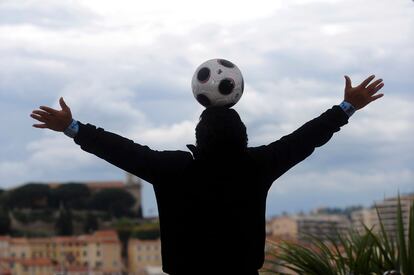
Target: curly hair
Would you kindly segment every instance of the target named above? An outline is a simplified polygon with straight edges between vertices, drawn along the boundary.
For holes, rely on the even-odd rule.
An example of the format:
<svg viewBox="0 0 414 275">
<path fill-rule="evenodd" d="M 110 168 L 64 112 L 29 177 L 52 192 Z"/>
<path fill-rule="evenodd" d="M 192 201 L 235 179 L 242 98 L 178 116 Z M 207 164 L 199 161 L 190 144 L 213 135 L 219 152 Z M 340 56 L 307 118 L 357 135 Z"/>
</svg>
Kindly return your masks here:
<svg viewBox="0 0 414 275">
<path fill-rule="evenodd" d="M 204 156 L 211 155 L 240 152 L 246 151 L 248 140 L 246 128 L 239 115 L 234 109 L 230 109 L 226 107 L 211 107 L 204 110 L 200 116 L 200 120 L 196 127 L 196 145 L 199 153 Z"/>
</svg>

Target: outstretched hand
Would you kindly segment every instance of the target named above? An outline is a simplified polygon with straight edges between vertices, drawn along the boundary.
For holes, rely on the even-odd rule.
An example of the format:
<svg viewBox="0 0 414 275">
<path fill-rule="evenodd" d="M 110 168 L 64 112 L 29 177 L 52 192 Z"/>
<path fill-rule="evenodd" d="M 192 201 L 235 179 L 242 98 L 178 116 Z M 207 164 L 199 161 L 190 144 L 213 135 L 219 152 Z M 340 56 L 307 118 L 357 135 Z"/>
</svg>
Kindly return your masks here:
<svg viewBox="0 0 414 275">
<path fill-rule="evenodd" d="M 358 86 L 352 88 L 351 80 L 349 76 L 345 76 L 345 91 L 344 100 L 348 102 L 353 105 L 356 110 L 360 109 L 364 107 L 370 103 L 382 97 L 385 94 L 376 94 L 384 85 L 383 80 L 379 79 L 375 81 L 370 84 L 370 83 L 375 77 L 375 75 L 372 75 L 366 79 Z"/>
<path fill-rule="evenodd" d="M 33 110 L 30 116 L 35 119 L 41 122 L 41 124 L 33 124 L 33 127 L 38 128 L 47 128 L 56 131 L 63 132 L 70 124 L 72 120 L 72 115 L 69 107 L 67 106 L 62 97 L 59 99 L 59 103 L 62 109 L 63 110 L 56 110 L 52 108 L 45 106 L 40 106 L 39 109 L 41 110 Z"/>
</svg>

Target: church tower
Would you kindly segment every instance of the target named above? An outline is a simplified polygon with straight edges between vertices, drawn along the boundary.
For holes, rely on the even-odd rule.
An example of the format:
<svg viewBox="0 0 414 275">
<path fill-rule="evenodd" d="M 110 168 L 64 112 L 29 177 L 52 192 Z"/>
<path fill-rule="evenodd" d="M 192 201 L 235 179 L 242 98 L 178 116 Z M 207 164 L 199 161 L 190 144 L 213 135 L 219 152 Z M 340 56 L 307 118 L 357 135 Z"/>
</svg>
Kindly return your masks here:
<svg viewBox="0 0 414 275">
<path fill-rule="evenodd" d="M 132 209 L 137 215 L 140 218 L 142 218 L 142 182 L 140 178 L 136 176 L 129 173 L 127 173 L 126 176 L 125 186 L 124 189 L 130 193 L 131 194 L 132 194 L 136 201 Z"/>
</svg>

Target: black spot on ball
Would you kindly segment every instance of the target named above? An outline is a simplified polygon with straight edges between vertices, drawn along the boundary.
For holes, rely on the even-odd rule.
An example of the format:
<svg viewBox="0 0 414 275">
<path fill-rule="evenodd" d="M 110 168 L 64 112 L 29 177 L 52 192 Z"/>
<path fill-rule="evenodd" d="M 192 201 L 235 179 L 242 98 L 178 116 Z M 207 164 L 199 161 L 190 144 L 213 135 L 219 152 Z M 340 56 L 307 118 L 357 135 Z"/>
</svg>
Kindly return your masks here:
<svg viewBox="0 0 414 275">
<path fill-rule="evenodd" d="M 224 66 L 225 67 L 229 68 L 233 68 L 236 66 L 233 63 L 227 60 L 223 59 L 218 59 L 218 63 Z"/>
<path fill-rule="evenodd" d="M 230 108 L 235 105 L 235 102 L 230 102 L 232 103 L 229 103 L 225 105 L 224 106 L 224 107 L 229 108 Z"/>
<path fill-rule="evenodd" d="M 243 93 L 244 89 L 244 80 L 242 77 L 241 82 L 241 90 Z"/>
<path fill-rule="evenodd" d="M 201 68 L 198 72 L 197 75 L 198 82 L 199 80 L 202 83 L 204 83 L 208 81 L 210 77 L 210 69 L 206 67 Z"/>
<path fill-rule="evenodd" d="M 205 107 L 209 107 L 211 104 L 211 102 L 208 97 L 202 94 L 198 94 L 196 98 L 199 103 Z"/>
<path fill-rule="evenodd" d="M 218 88 L 219 92 L 224 95 L 228 95 L 234 90 L 235 86 L 234 80 L 229 78 L 227 78 L 220 81 Z"/>
</svg>

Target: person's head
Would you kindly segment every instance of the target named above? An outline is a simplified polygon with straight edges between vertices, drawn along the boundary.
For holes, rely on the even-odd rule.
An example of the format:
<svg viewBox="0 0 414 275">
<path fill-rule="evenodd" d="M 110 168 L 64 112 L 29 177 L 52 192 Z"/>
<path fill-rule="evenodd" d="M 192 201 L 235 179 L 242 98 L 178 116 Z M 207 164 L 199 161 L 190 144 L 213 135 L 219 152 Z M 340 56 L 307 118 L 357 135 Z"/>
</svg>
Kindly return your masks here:
<svg viewBox="0 0 414 275">
<path fill-rule="evenodd" d="M 245 125 L 241 120 L 239 115 L 235 110 L 224 107 L 211 107 L 204 110 L 200 116 L 200 120 L 196 128 L 196 144 L 199 154 L 203 156 L 214 155 L 221 155 L 242 152 L 247 148 L 248 139 Z"/>
</svg>

